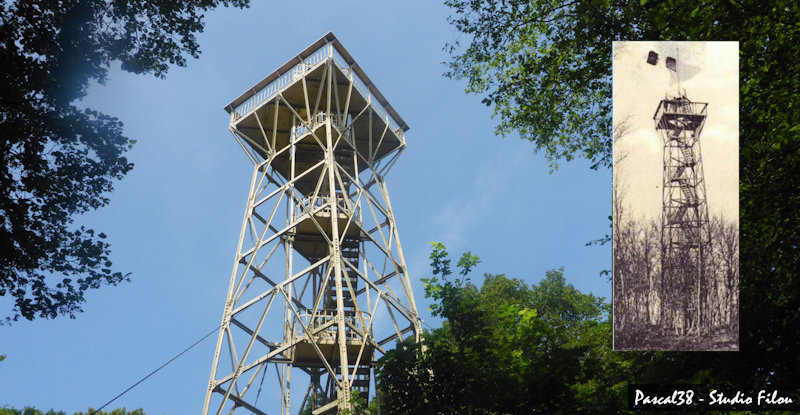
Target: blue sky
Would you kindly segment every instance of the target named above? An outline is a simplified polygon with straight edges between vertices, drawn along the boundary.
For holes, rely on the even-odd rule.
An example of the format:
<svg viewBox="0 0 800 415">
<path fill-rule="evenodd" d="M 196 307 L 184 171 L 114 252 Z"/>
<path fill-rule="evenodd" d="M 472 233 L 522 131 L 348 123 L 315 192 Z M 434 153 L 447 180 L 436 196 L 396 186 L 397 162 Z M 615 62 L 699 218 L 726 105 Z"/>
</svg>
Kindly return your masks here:
<svg viewBox="0 0 800 415">
<path fill-rule="evenodd" d="M 583 291 L 610 298 L 611 283 L 598 272 L 610 267 L 610 246 L 586 247 L 585 243 L 609 232 L 611 171 L 591 171 L 585 161 L 566 162 L 551 176 L 544 157 L 534 154 L 532 145 L 514 136 L 496 138 L 490 109 L 480 103 L 480 97 L 464 95 L 464 82 L 443 78 L 444 43 L 458 39 L 458 33 L 445 21 L 449 11 L 442 5 L 426 1 L 383 3 L 310 1 L 306 2 L 255 2 L 249 10 L 221 9 L 208 13 L 205 32 L 198 36 L 203 55 L 185 68 L 172 68 L 164 80 L 113 70 L 106 85 L 93 87 L 83 104 L 122 119 L 128 136 L 139 141 L 128 155 L 136 168 L 116 186 L 109 205 L 78 220 L 109 235 L 116 270 L 132 273 L 132 282 L 91 292 L 78 319 L 39 320 L 0 327 L 0 353 L 8 356 L 0 365 L 0 406 L 51 408 L 72 412 L 100 406 L 219 324 L 253 167 L 228 131 L 228 114 L 221 108 L 324 34 L 331 30 L 408 124 L 407 148 L 387 178 L 392 202 L 420 313 L 428 324 L 439 326 L 430 316 L 419 278 L 429 276 L 430 241 L 442 241 L 455 256 L 468 249 L 483 260 L 474 273 L 503 273 L 535 284 L 548 269 L 564 267 L 567 280 Z M 189 414 L 201 411 L 214 351 L 214 341 L 210 338 L 108 407 L 144 408 L 147 414 Z"/>
</svg>

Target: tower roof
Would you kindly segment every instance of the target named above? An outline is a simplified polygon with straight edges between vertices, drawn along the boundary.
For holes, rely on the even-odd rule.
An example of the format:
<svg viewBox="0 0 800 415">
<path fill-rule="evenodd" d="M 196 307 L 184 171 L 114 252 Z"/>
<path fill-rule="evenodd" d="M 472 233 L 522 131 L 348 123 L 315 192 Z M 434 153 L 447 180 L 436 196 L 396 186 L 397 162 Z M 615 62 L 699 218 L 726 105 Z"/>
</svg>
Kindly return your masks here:
<svg viewBox="0 0 800 415">
<path fill-rule="evenodd" d="M 303 63 L 304 61 L 326 45 L 330 44 L 344 60 L 378 102 L 386 111 L 403 131 L 407 131 L 410 127 L 407 124 L 373 83 L 363 70 L 336 38 L 332 32 L 328 33 L 313 43 L 293 58 L 289 60 L 276 70 L 254 85 L 254 86 L 224 107 L 227 112 L 231 113 L 238 107 L 253 97 L 260 91 L 279 79 L 283 75 L 290 71 L 296 66 Z"/>
</svg>

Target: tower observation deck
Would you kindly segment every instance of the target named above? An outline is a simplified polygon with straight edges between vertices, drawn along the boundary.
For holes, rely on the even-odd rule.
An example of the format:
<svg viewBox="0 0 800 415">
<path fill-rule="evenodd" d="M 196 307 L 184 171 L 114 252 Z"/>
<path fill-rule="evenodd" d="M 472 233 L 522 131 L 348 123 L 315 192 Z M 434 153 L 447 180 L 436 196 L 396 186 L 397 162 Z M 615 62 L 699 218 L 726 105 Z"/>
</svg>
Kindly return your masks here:
<svg viewBox="0 0 800 415">
<path fill-rule="evenodd" d="M 328 33 L 225 107 L 230 115 L 230 131 L 255 166 L 217 343 L 203 413 L 208 414 L 252 413 L 257 414 L 335 413 L 350 408 L 353 391 L 370 400 L 374 387 L 373 370 L 377 359 L 398 339 L 410 336 L 419 341 L 421 328 L 384 176 L 405 148 L 405 133 L 409 128 L 332 33 Z"/>
</svg>

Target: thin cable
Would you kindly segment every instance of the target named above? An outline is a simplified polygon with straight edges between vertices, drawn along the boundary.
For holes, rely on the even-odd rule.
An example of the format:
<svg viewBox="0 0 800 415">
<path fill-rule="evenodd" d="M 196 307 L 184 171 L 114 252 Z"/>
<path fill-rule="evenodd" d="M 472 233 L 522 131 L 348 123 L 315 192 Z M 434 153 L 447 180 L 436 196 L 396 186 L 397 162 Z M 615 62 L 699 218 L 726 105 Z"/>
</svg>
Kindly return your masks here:
<svg viewBox="0 0 800 415">
<path fill-rule="evenodd" d="M 132 389 L 166 366 L 197 345 L 216 332 L 222 325 L 216 327 L 211 331 L 200 339 L 184 350 L 159 367 L 119 394 L 99 408 L 90 413 L 89 415 L 93 415 L 95 414 Z"/>
<path fill-rule="evenodd" d="M 421 318 L 418 319 L 426 326 L 432 330 L 433 330 L 437 329 L 433 327 L 424 320 Z"/>
<path fill-rule="evenodd" d="M 261 380 L 253 406 L 255 407 L 257 404 L 262 388 L 267 369 L 267 365 L 265 362 L 264 366 L 264 370 L 263 371 Z"/>
<path fill-rule="evenodd" d="M 150 373 L 100 407 L 89 414 L 89 415 L 93 415 L 95 414 L 128 392 L 165 367 L 197 345 L 216 332 L 222 326 L 218 326 L 191 345 Z M 431 329 L 435 329 L 426 322 L 420 318 L 420 321 Z M 258 391 L 257 398 L 261 391 L 261 384 Z M 446 339 L 450 344 L 456 346 L 448 339 Z M 261 382 L 263 385 L 263 374 Z"/>
<path fill-rule="evenodd" d="M 423 323 L 421 324 L 423 324 L 432 330 L 437 330 L 421 318 L 418 319 Z M 454 342 L 447 338 L 443 337 L 442 339 L 449 343 L 451 346 L 458 347 Z"/>
</svg>

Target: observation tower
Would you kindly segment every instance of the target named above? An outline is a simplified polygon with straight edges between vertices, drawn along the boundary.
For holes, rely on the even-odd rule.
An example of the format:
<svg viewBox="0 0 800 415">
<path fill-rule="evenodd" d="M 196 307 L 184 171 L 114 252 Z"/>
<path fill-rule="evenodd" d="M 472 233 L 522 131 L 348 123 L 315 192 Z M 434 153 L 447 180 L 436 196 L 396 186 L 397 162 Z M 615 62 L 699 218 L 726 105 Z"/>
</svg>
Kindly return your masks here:
<svg viewBox="0 0 800 415">
<path fill-rule="evenodd" d="M 395 341 L 410 336 L 419 342 L 421 327 L 384 177 L 405 148 L 405 133 L 409 127 L 331 32 L 327 34 L 226 106 L 230 116 L 230 132 L 255 165 L 203 409 L 204 414 L 238 413 L 269 414 L 333 414 L 352 408 L 354 390 L 366 401 L 374 398 L 374 363 Z"/>
<path fill-rule="evenodd" d="M 693 102 L 683 95 L 662 99 L 653 116 L 655 127 L 663 142 L 661 257 L 662 280 L 660 290 L 661 305 L 660 310 L 661 325 L 679 334 L 698 333 L 706 326 L 709 309 L 709 295 L 706 265 L 706 257 L 712 251 L 708 220 L 708 211 L 700 143 L 700 135 L 706 120 L 707 103 Z"/>
</svg>

